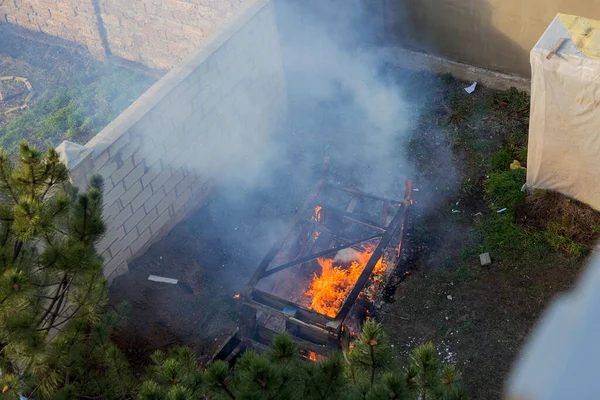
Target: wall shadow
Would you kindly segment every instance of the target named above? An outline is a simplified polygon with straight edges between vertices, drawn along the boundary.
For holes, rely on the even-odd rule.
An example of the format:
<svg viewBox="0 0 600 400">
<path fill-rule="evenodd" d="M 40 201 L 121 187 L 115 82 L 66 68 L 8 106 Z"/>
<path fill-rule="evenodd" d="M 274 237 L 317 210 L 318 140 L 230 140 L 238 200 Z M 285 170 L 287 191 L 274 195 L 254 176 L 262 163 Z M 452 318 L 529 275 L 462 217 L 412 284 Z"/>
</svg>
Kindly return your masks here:
<svg viewBox="0 0 600 400">
<path fill-rule="evenodd" d="M 555 0 L 382 0 L 385 13 L 385 42 L 392 46 L 402 46 L 413 50 L 422 51 L 456 61 L 508 74 L 529 78 L 531 74 L 529 60 L 529 53 L 557 13 L 574 14 L 596 19 L 600 18 L 600 0 L 579 0 L 575 1 Z"/>
</svg>

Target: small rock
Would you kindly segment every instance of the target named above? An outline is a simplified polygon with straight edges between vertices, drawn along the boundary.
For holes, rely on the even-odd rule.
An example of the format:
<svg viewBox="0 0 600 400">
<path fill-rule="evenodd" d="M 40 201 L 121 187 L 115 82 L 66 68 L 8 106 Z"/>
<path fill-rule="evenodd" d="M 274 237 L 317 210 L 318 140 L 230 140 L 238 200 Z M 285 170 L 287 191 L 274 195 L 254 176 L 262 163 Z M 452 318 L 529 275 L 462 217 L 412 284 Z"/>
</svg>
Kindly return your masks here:
<svg viewBox="0 0 600 400">
<path fill-rule="evenodd" d="M 482 266 L 486 266 L 491 265 L 491 258 L 489 253 L 483 253 L 479 255 L 480 258 L 480 262 Z"/>
<path fill-rule="evenodd" d="M 453 298 L 452 295 L 447 295 L 447 299 L 450 300 L 454 299 Z"/>
</svg>

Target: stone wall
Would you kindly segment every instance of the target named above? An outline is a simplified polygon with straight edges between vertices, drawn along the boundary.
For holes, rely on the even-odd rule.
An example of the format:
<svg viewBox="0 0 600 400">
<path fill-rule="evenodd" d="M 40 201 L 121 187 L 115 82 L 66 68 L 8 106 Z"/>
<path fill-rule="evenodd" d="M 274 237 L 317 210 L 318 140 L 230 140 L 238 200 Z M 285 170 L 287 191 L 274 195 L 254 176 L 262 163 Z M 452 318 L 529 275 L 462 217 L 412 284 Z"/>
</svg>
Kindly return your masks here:
<svg viewBox="0 0 600 400">
<path fill-rule="evenodd" d="M 258 0 L 59 0 L 0 0 L 0 21 L 54 36 L 83 45 L 97 58 L 112 55 L 156 69 L 167 70 L 172 68 L 199 46 L 204 43 L 232 19 L 241 14 Z"/>
<path fill-rule="evenodd" d="M 259 0 L 221 32 L 166 75 L 120 116 L 83 147 L 65 142 L 59 148 L 71 170 L 72 180 L 80 186 L 95 172 L 105 177 L 105 216 L 109 230 L 98 247 L 105 259 L 105 273 L 111 279 L 127 270 L 127 261 L 145 251 L 151 243 L 159 239 L 188 214 L 205 201 L 223 170 L 244 168 L 243 160 L 251 155 L 253 140 L 275 130 L 278 120 L 285 117 L 286 93 L 273 5 L 267 0 Z M 230 148 L 238 151 L 232 155 Z"/>
<path fill-rule="evenodd" d="M 600 9 L 596 0 L 377 0 L 385 3 L 383 16 L 386 27 L 386 40 L 388 44 L 408 46 L 413 49 L 427 52 L 456 61 L 505 73 L 530 78 L 529 53 L 557 13 L 573 14 L 600 20 Z"/>
<path fill-rule="evenodd" d="M 157 69 L 170 69 L 207 39 L 222 25 L 253 3 L 254 0 L 143 0 L 99 0 L 102 20 L 106 31 L 108 45 L 112 54 Z"/>
<path fill-rule="evenodd" d="M 0 22 L 12 24 L 34 31 L 40 32 L 83 45 L 96 57 L 100 58 L 106 55 L 99 30 L 93 0 L 0 0 Z"/>
</svg>

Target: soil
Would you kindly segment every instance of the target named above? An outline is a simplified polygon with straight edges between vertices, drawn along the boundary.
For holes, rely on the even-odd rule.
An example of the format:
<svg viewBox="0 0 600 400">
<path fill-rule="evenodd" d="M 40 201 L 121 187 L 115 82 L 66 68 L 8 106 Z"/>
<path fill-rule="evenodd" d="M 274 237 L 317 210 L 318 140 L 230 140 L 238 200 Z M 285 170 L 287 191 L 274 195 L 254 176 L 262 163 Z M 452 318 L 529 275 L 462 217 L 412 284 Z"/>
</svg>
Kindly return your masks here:
<svg viewBox="0 0 600 400">
<path fill-rule="evenodd" d="M 519 350 L 541 312 L 556 294 L 571 287 L 585 260 L 549 252 L 538 265 L 526 257 L 514 265 L 494 263 L 485 269 L 480 266 L 478 254 L 472 253 L 481 243 L 475 228 L 491 211 L 484 196 L 488 160 L 494 152 L 508 141 L 526 143 L 528 116 L 525 106 L 513 107 L 508 95 L 481 86 L 471 95 L 462 90 L 471 84 L 423 73 L 415 74 L 391 68 L 384 72 L 387 78 L 400 80 L 405 91 L 420 104 L 420 123 L 399 150 L 398 159 L 409 160 L 414 167 L 414 204 L 407 223 L 404 250 L 405 264 L 411 273 L 396 287 L 391 288 L 388 301 L 375 317 L 383 323 L 401 359 L 406 357 L 415 346 L 425 341 L 434 341 L 443 361 L 454 363 L 462 371 L 472 399 L 500 399 L 504 381 Z M 150 249 L 148 253 L 132 263 L 130 273 L 116 279 L 111 288 L 111 302 L 130 301 L 133 307 L 128 323 L 115 333 L 115 340 L 135 365 L 141 367 L 153 350 L 176 344 L 192 344 L 205 362 L 221 339 L 235 328 L 238 316 L 232 297 L 248 278 L 277 236 L 270 224 L 255 224 L 268 216 L 282 220 L 291 219 L 295 208 L 306 195 L 288 188 L 277 191 L 278 199 L 273 198 L 272 188 L 262 191 L 272 196 L 257 197 L 253 194 L 254 203 L 225 204 L 219 196 Z M 521 217 L 527 215 L 531 224 L 540 224 L 548 216 L 541 211 L 564 213 L 562 197 L 554 209 L 535 203 L 525 205 Z M 184 285 L 172 285 L 147 281 L 149 273 L 179 279 Z M 589 217 L 586 211 L 578 209 L 569 213 L 575 219 Z"/>
<path fill-rule="evenodd" d="M 516 218 L 523 225 L 542 230 L 546 229 L 552 224 L 559 224 L 562 229 L 564 226 L 564 234 L 578 243 L 582 243 L 588 245 L 593 245 L 597 239 L 600 228 L 600 215 L 588 206 L 577 201 L 563 196 L 554 192 L 539 192 L 527 197 L 517 208 Z"/>
</svg>

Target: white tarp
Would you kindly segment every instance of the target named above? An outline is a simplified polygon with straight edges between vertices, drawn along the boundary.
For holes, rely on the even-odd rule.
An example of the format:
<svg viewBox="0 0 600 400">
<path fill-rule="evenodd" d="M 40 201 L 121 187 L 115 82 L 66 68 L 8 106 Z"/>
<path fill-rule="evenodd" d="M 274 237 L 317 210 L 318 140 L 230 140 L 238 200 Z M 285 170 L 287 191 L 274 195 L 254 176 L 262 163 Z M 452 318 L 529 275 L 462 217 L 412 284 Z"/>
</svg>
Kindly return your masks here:
<svg viewBox="0 0 600 400">
<path fill-rule="evenodd" d="M 570 16 L 558 15 L 531 52 L 530 56 L 532 68 L 531 108 L 527 168 L 527 186 L 535 188 L 553 190 L 586 203 L 600 211 L 600 63 L 589 50 L 600 36 L 600 30 L 593 27 L 599 22 Z M 567 39 L 555 56 L 548 60 L 547 56 L 561 38 Z M 585 50 L 590 56 L 579 50 L 583 46 L 588 46 Z M 582 28 L 588 22 L 590 27 Z"/>
</svg>

